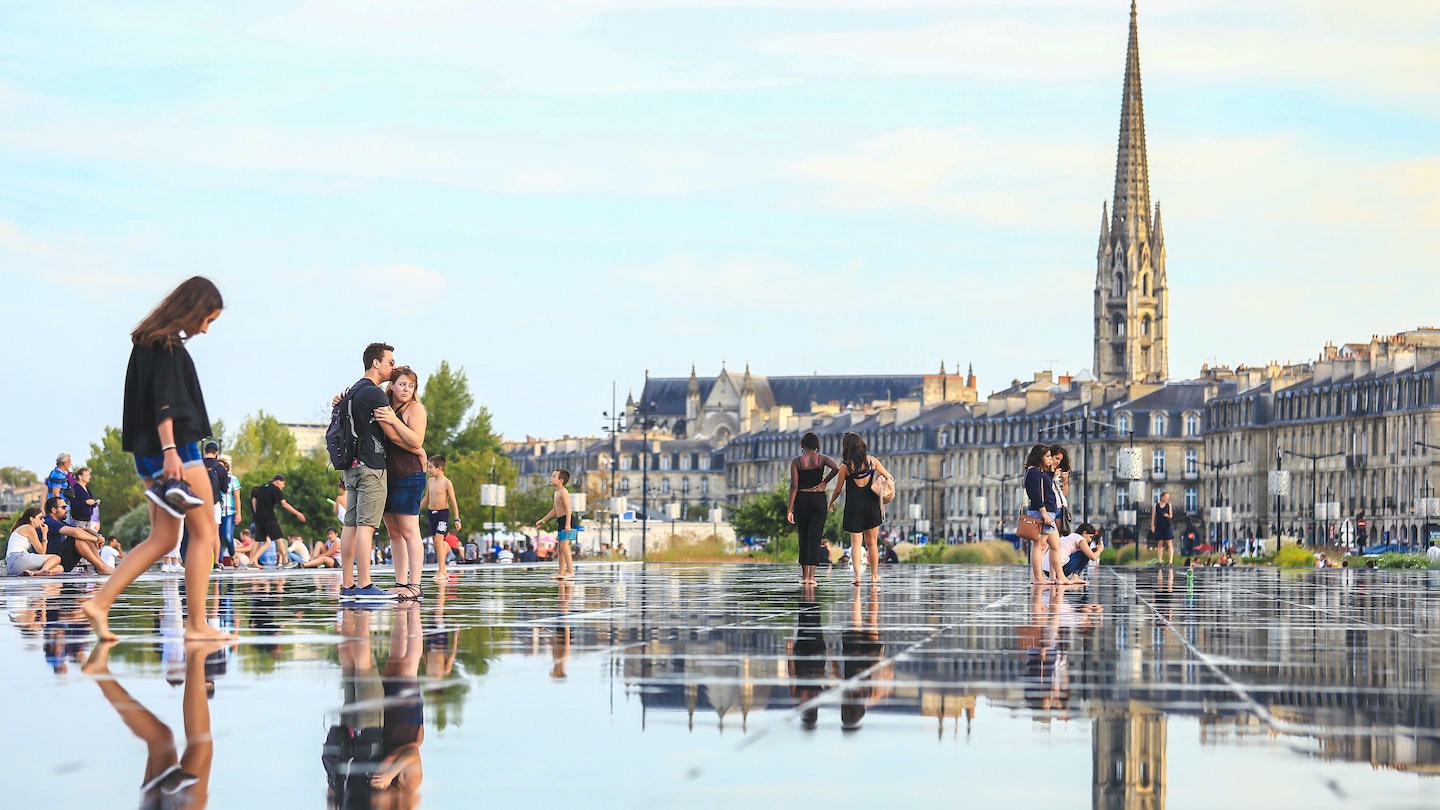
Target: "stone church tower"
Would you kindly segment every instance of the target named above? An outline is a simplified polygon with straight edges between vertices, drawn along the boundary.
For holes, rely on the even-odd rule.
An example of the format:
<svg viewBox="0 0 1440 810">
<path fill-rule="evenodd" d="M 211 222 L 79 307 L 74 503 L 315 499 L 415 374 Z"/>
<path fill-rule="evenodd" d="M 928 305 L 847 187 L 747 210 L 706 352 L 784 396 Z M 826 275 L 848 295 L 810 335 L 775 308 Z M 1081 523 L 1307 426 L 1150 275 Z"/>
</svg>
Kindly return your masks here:
<svg viewBox="0 0 1440 810">
<path fill-rule="evenodd" d="M 1168 289 L 1165 270 L 1165 249 L 1159 204 L 1151 211 L 1138 41 L 1137 10 L 1132 2 L 1113 202 L 1102 210 L 1094 301 L 1094 375 L 1101 384 L 1162 381 L 1168 378 Z"/>
</svg>

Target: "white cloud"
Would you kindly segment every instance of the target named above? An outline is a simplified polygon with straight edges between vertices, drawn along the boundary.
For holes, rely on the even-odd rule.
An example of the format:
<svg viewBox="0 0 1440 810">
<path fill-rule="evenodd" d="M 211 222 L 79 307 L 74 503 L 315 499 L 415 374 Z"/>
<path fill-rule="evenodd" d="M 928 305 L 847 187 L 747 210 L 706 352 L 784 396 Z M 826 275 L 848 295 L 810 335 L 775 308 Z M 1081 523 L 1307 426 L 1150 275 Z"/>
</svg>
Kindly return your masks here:
<svg viewBox="0 0 1440 810">
<path fill-rule="evenodd" d="M 424 290 L 427 294 L 443 290 L 447 282 L 446 277 L 438 272 L 412 264 L 392 264 L 381 267 L 361 268 L 356 271 L 356 275 L 363 280 L 380 286 L 388 290 L 406 289 Z"/>
</svg>

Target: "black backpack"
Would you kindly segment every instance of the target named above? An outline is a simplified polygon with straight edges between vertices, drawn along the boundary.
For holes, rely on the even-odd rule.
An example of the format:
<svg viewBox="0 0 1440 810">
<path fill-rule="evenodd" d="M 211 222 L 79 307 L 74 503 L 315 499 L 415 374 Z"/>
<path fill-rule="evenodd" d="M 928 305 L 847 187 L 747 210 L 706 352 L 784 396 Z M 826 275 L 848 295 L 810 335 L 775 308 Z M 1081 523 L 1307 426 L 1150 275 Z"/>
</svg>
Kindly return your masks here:
<svg viewBox="0 0 1440 810">
<path fill-rule="evenodd" d="M 230 481 L 230 473 L 218 460 L 206 457 L 204 461 L 212 488 L 213 499 L 215 503 L 221 503 L 229 489 Z"/>
<path fill-rule="evenodd" d="M 332 408 L 330 421 L 325 433 L 325 443 L 330 463 L 334 469 L 341 471 L 350 469 L 358 456 L 359 437 L 355 429 L 351 412 L 353 387 L 344 392 L 339 400 Z"/>
</svg>

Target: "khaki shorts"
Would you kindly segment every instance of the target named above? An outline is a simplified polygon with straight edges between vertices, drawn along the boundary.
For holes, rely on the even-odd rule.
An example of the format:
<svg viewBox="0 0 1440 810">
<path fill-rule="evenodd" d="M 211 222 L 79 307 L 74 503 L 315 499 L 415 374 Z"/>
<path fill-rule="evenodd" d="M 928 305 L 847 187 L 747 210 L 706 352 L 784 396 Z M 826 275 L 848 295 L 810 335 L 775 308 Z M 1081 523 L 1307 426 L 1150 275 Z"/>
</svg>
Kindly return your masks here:
<svg viewBox="0 0 1440 810">
<path fill-rule="evenodd" d="M 379 528 L 387 495 L 387 472 L 383 469 L 378 470 L 363 466 L 358 466 L 345 471 L 343 475 L 347 496 L 347 506 L 342 525 L 351 527 L 362 526 Z"/>
</svg>

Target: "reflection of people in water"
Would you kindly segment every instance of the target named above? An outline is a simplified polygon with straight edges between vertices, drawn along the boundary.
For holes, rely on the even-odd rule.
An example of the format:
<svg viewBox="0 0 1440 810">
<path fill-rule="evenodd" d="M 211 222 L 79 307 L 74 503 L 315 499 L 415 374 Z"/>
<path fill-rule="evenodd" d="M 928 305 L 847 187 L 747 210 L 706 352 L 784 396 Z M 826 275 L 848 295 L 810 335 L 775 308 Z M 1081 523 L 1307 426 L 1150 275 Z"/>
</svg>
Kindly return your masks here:
<svg viewBox="0 0 1440 810">
<path fill-rule="evenodd" d="M 338 646 L 345 695 L 338 724 L 331 727 L 323 748 L 322 761 L 327 773 L 329 808 L 418 808 L 422 772 L 419 751 L 423 738 L 423 705 L 418 675 L 424 640 L 418 603 L 399 604 L 394 611 L 389 654 L 384 669 L 384 678 L 376 671 L 367 611 L 342 609 L 340 632 L 346 639 Z"/>
<path fill-rule="evenodd" d="M 802 588 L 802 596 L 796 619 L 796 636 L 787 644 L 788 668 L 791 679 L 791 696 L 803 707 L 801 721 L 804 728 L 815 729 L 818 717 L 818 705 L 805 705 L 818 697 L 825 687 L 826 677 L 826 645 L 822 628 L 820 604 L 815 600 L 815 585 L 806 583 Z"/>
<path fill-rule="evenodd" d="M 430 681 L 439 681 L 448 677 L 453 671 L 458 649 L 458 630 L 445 624 L 444 609 L 447 599 L 446 592 L 449 585 L 448 580 L 437 584 L 435 607 L 433 612 L 434 626 L 425 634 L 423 646 L 425 661 L 425 672 Z"/>
<path fill-rule="evenodd" d="M 130 731 L 146 744 L 147 756 L 141 790 L 141 807 L 201 809 L 208 803 L 208 788 L 214 753 L 208 699 L 213 695 L 214 683 L 206 678 L 207 657 L 227 648 L 229 641 L 188 642 L 184 645 L 185 663 L 183 706 L 185 750 L 177 756 L 173 730 L 135 700 L 108 671 L 108 655 L 115 641 L 97 643 L 81 671 L 95 677 L 97 686 Z"/>
<path fill-rule="evenodd" d="M 383 756 L 383 723 L 384 689 L 375 667 L 370 635 L 369 614 L 361 610 L 341 609 L 339 632 L 346 639 L 337 646 L 342 675 L 343 702 L 338 724 L 330 728 L 323 748 L 322 761 L 327 774 L 329 808 L 354 808 L 369 807 L 371 777 Z"/>
<path fill-rule="evenodd" d="M 419 749 L 424 739 L 422 692 L 418 676 L 423 644 L 420 609 L 416 602 L 398 605 L 394 612 L 389 655 L 385 666 L 383 687 L 385 698 L 382 733 L 382 757 L 368 783 L 376 792 L 371 806 L 375 808 L 413 808 L 419 805 L 419 790 L 423 777 Z"/>
<path fill-rule="evenodd" d="M 1037 710 L 1063 710 L 1068 702 L 1068 661 L 1065 648 L 1060 639 L 1062 598 L 1058 588 L 1040 585 L 1031 587 L 1031 623 L 1019 628 L 1020 645 L 1025 655 L 1024 696 L 1028 707 Z"/>
<path fill-rule="evenodd" d="M 878 625 L 879 594 L 873 583 L 869 595 L 868 607 L 862 620 L 861 600 L 858 594 L 852 603 L 851 627 L 842 632 L 842 675 L 846 682 L 841 695 L 841 721 L 843 731 L 858 730 L 868 707 L 889 694 L 889 682 L 893 677 L 892 664 L 876 667 L 884 656 L 884 648 L 879 636 Z"/>
<path fill-rule="evenodd" d="M 47 587 L 44 611 L 43 650 L 47 661 L 56 674 L 67 674 L 70 661 L 81 661 L 90 635 L 89 623 L 81 610 L 79 598 L 87 592 L 87 586 L 81 583 L 46 583 L 47 585 L 58 584 L 58 590 L 52 595 Z"/>
<path fill-rule="evenodd" d="M 553 664 L 550 673 L 551 679 L 562 680 L 566 678 L 566 669 L 571 643 L 571 629 L 569 621 L 569 613 L 573 584 L 565 579 L 559 582 L 558 625 L 553 632 L 552 649 Z"/>
</svg>

